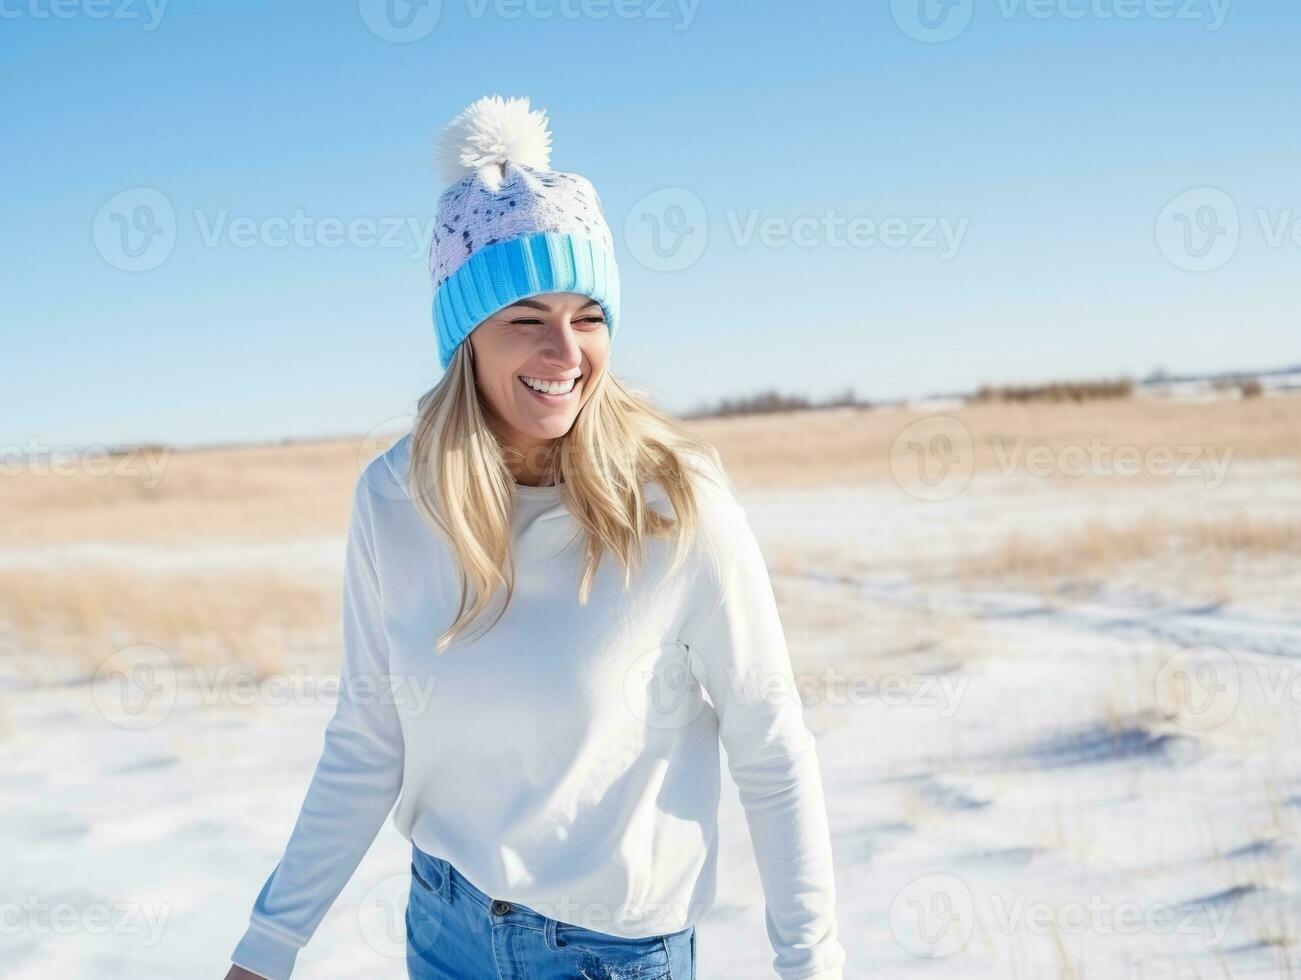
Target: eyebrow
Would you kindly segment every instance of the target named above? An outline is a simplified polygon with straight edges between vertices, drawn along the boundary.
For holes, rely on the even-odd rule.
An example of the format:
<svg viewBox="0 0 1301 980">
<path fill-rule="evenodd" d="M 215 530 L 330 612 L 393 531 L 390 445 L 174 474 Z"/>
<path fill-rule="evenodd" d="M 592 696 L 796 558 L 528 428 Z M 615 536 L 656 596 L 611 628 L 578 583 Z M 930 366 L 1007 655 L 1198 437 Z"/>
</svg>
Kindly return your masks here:
<svg viewBox="0 0 1301 980">
<path fill-rule="evenodd" d="M 551 308 L 545 304 L 540 302 L 527 299 L 521 299 L 512 304 L 512 306 L 522 306 L 531 308 L 546 312 L 550 312 Z M 593 300 L 579 308 L 585 310 L 592 306 L 600 306 L 598 301 Z"/>
</svg>

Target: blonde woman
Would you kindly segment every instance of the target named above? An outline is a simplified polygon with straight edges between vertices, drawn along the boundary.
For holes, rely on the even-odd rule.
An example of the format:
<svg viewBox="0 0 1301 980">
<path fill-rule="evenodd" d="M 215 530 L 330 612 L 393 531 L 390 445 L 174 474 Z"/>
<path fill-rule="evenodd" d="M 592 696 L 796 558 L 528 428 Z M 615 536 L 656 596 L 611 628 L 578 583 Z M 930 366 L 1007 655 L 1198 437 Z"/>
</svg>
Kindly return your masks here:
<svg viewBox="0 0 1301 980">
<path fill-rule="evenodd" d="M 761 878 L 774 970 L 784 980 L 840 980 L 845 953 L 837 937 L 830 839 L 814 739 L 807 728 L 763 555 L 714 450 L 615 378 L 609 362 L 619 305 L 617 266 L 599 197 L 585 177 L 551 170 L 545 113 L 494 95 L 471 104 L 444 130 L 437 158 L 451 186 L 441 195 L 430 257 L 443 379 L 420 400 L 413 431 L 366 465 L 355 486 L 346 555 L 341 689 L 322 754 L 286 849 L 258 896 L 228 977 L 283 980 L 388 816 L 412 846 L 405 957 L 412 980 L 555 980 L 610 978 L 689 980 L 696 972 L 696 925 L 715 903 L 721 740 L 745 810 Z"/>
</svg>

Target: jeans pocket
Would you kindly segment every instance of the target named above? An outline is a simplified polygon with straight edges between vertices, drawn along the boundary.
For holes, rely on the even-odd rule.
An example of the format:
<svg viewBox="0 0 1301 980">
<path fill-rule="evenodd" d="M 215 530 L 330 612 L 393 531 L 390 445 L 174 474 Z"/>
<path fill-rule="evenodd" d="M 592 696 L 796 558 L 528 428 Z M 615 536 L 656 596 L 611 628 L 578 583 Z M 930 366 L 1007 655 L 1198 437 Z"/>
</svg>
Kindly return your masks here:
<svg viewBox="0 0 1301 980">
<path fill-rule="evenodd" d="M 594 969 L 587 971 L 602 976 L 635 976 L 642 980 L 668 980 L 671 976 L 669 955 L 665 936 L 630 938 L 605 933 L 562 922 L 555 927 L 555 941 L 557 946 L 564 947 L 583 955 Z"/>
<path fill-rule="evenodd" d="M 421 874 L 413 859 L 410 870 L 413 879 L 424 891 L 432 895 L 438 895 L 438 889 Z"/>
</svg>

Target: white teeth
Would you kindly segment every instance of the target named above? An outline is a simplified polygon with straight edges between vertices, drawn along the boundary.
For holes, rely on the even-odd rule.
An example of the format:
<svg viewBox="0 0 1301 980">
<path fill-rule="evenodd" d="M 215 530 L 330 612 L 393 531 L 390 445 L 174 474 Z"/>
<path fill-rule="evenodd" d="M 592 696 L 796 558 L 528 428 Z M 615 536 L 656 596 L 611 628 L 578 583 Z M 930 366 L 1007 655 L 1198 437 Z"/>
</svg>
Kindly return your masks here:
<svg viewBox="0 0 1301 980">
<path fill-rule="evenodd" d="M 531 387 L 540 392 L 553 395 L 561 395 L 572 391 L 578 379 L 571 379 L 564 381 L 547 381 L 521 376 L 522 380 Z"/>
</svg>

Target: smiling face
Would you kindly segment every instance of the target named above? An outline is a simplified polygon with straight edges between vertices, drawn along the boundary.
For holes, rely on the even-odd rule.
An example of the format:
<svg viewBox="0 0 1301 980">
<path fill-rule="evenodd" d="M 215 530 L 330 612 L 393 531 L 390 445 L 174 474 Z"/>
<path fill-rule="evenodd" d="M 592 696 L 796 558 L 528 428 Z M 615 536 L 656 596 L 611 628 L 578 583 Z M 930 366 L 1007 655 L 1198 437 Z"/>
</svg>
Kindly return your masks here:
<svg viewBox="0 0 1301 980">
<path fill-rule="evenodd" d="M 472 347 L 474 375 L 479 394 L 496 420 L 503 444 L 531 461 L 533 452 L 567 433 L 605 368 L 609 357 L 610 333 L 602 306 L 587 295 L 566 292 L 541 294 L 524 299 L 493 314 L 474 329 L 466 340 Z M 515 474 L 520 483 L 533 483 L 538 476 L 518 469 Z"/>
</svg>

